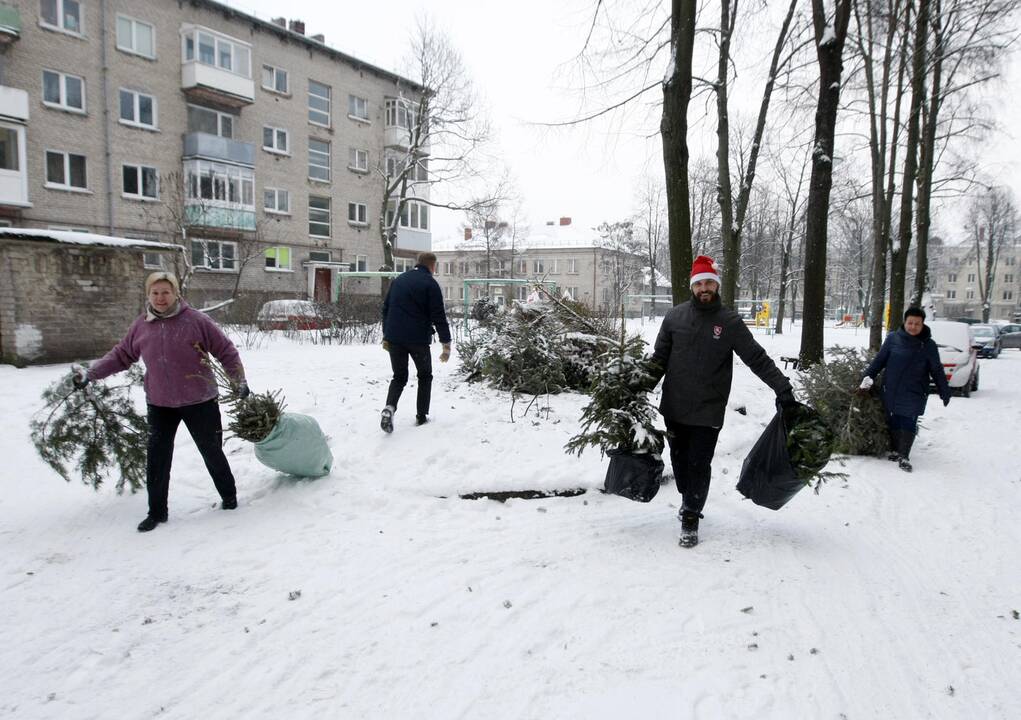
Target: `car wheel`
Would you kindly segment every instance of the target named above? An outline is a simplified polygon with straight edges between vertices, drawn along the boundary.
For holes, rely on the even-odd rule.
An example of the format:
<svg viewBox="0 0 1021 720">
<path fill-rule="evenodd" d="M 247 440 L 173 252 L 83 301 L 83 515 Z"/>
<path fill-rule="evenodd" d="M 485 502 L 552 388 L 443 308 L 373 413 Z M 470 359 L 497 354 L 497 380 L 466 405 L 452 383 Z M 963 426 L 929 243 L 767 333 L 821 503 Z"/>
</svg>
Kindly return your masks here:
<svg viewBox="0 0 1021 720">
<path fill-rule="evenodd" d="M 978 372 L 976 372 L 970 385 L 970 391 L 977 391 L 979 388 L 979 376 Z"/>
</svg>

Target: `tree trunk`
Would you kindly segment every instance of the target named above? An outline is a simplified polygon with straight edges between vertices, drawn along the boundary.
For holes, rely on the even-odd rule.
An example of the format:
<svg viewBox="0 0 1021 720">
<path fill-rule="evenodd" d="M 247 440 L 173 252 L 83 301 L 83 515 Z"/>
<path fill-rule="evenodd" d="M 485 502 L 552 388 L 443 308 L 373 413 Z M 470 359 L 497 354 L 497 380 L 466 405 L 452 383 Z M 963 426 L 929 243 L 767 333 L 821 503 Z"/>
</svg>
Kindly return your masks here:
<svg viewBox="0 0 1021 720">
<path fill-rule="evenodd" d="M 733 200 L 729 166 L 729 131 L 728 90 L 729 51 L 736 13 L 738 0 L 734 0 L 733 12 L 729 0 L 721 0 L 721 19 L 717 77 L 715 85 L 718 118 L 717 129 L 717 199 L 721 214 L 721 241 L 723 253 L 721 292 L 723 304 L 733 307 L 739 272 L 739 237 L 734 223 Z"/>
<path fill-rule="evenodd" d="M 924 119 L 921 142 L 917 208 L 917 220 L 916 280 L 912 301 L 913 305 L 920 306 L 924 293 L 929 289 L 928 260 L 928 243 L 931 220 L 930 212 L 932 183 L 935 161 L 936 139 L 942 89 L 943 43 L 941 23 L 941 0 L 935 0 L 932 16 L 932 24 L 934 39 L 932 65 L 932 84 L 929 96 L 929 107 Z"/>
</svg>

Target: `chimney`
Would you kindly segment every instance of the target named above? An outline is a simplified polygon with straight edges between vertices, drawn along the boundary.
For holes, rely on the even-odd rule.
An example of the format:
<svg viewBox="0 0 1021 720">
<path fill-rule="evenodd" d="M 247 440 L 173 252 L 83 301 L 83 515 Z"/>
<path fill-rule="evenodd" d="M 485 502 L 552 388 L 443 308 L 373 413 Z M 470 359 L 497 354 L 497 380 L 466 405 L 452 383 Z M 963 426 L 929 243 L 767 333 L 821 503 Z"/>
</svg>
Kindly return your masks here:
<svg viewBox="0 0 1021 720">
<path fill-rule="evenodd" d="M 287 25 L 287 21 L 285 17 L 278 17 L 276 18 L 272 18 L 271 21 L 274 24 L 278 26 L 286 29 Z"/>
<path fill-rule="evenodd" d="M 546 224 L 548 226 L 554 226 L 555 224 L 555 222 L 551 220 L 552 221 L 547 221 Z"/>
<path fill-rule="evenodd" d="M 325 38 L 324 34 L 320 34 L 312 35 L 311 38 L 312 40 L 325 45 Z"/>
<path fill-rule="evenodd" d="M 502 229 L 504 229 L 508 227 L 508 222 L 504 221 L 498 222 L 497 227 L 497 228 Z"/>
<path fill-rule="evenodd" d="M 562 226 L 568 226 L 570 225 L 572 221 L 571 217 L 561 217 L 559 220 L 559 225 Z"/>
<path fill-rule="evenodd" d="M 305 30 L 305 26 L 304 22 L 300 20 L 292 19 L 289 24 L 289 29 L 293 32 L 304 36 Z"/>
<path fill-rule="evenodd" d="M 466 241 L 471 240 L 472 236 L 472 228 L 468 227 L 464 228 L 464 240 Z"/>
</svg>

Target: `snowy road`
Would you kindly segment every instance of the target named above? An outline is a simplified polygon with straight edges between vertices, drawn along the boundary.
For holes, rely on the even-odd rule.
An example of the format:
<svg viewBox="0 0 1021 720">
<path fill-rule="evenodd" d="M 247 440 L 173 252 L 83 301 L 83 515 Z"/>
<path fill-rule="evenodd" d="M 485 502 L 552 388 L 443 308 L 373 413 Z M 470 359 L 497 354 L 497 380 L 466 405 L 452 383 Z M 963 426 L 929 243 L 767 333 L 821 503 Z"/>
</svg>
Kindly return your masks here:
<svg viewBox="0 0 1021 720">
<path fill-rule="evenodd" d="M 734 488 L 743 457 L 772 412 L 772 396 L 739 362 L 698 548 L 677 548 L 676 491 L 669 485 L 647 506 L 598 493 L 606 463 L 597 453 L 564 456 L 562 445 L 576 430 L 583 398 L 551 397 L 549 414 L 511 417 L 508 397 L 457 380 L 454 363 L 436 368 L 434 423 L 415 429 L 407 395 L 391 437 L 376 425 L 387 378 L 386 356 L 376 347 L 321 347 L 278 339 L 242 354 L 255 389 L 282 387 L 290 410 L 313 414 L 329 435 L 336 460 L 330 477 L 297 482 L 262 467 L 247 444 L 232 439 L 227 446 L 239 483 L 241 508 L 235 513 L 214 509 L 215 491 L 189 438 L 180 434 L 171 487 L 171 522 L 144 536 L 133 529 L 145 512 L 144 498 L 66 485 L 36 457 L 26 429 L 40 392 L 67 367 L 0 368 L 0 401 L 6 409 L 0 500 L 0 718 L 596 718 L 1016 718 L 1021 707 L 1021 562 L 1019 430 L 1021 426 L 1021 351 L 982 362 L 982 388 L 970 398 L 929 404 L 909 475 L 882 459 L 852 459 L 847 481 L 802 494 L 776 513 L 745 502 Z M 495 502 L 459 500 L 456 495 L 473 491 L 588 487 L 577 497 Z M 797 335 L 760 338 L 773 357 L 796 354 Z M 866 335 L 831 329 L 826 343 L 863 344 Z"/>
</svg>

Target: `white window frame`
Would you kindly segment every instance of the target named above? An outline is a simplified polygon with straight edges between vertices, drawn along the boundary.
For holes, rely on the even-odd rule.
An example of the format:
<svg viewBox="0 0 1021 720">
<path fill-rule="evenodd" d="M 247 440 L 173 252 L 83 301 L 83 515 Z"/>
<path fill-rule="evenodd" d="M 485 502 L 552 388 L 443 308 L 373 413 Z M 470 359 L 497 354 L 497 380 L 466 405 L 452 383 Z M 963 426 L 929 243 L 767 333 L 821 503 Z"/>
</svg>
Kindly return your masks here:
<svg viewBox="0 0 1021 720">
<path fill-rule="evenodd" d="M 91 193 L 88 189 L 88 169 L 87 156 L 60 150 L 50 149 L 48 148 L 44 150 L 44 187 L 51 189 L 73 192 L 78 192 Z M 51 153 L 63 156 L 63 169 L 64 183 L 57 183 L 48 179 L 48 155 Z M 71 177 L 70 168 L 70 156 L 82 157 L 84 162 L 85 178 L 85 186 L 70 185 L 69 182 Z"/>
<path fill-rule="evenodd" d="M 364 227 L 368 225 L 367 214 L 367 204 L 355 202 L 348 202 L 348 224 L 355 226 Z"/>
<path fill-rule="evenodd" d="M 955 299 L 956 297 L 956 290 L 952 289 L 948 290 L 947 289 L 946 295 L 947 299 Z"/>
<path fill-rule="evenodd" d="M 567 261 L 567 267 L 566 274 L 578 274 L 577 265 L 577 258 L 568 258 Z"/>
<path fill-rule="evenodd" d="M 349 160 L 348 169 L 354 172 L 365 173 L 369 172 L 369 150 L 351 147 L 349 149 Z"/>
<path fill-rule="evenodd" d="M 269 125 L 263 125 L 263 130 L 262 149 L 267 152 L 287 156 L 291 156 L 290 147 L 291 148 L 289 131 L 287 129 Z M 266 145 L 266 130 L 271 131 L 271 137 L 273 144 L 269 146 Z M 279 147 L 281 137 L 283 137 L 283 148 Z"/>
<path fill-rule="evenodd" d="M 181 57 L 184 63 L 192 62 L 211 67 L 251 80 L 252 76 L 252 45 L 241 40 L 218 32 L 206 27 L 197 25 L 188 25 L 183 28 L 181 35 L 182 51 Z M 211 37 L 213 41 L 213 56 L 212 63 L 202 60 L 201 51 L 200 35 L 206 35 Z M 223 46 L 230 46 L 230 67 L 224 67 L 221 63 Z M 245 49 L 244 68 L 238 69 L 239 49 Z M 192 44 L 189 49 L 189 39 Z"/>
<path fill-rule="evenodd" d="M 186 204 L 203 204 L 207 206 L 235 210 L 255 211 L 255 191 L 254 168 L 202 159 L 189 159 L 184 162 Z M 212 197 L 203 196 L 203 178 L 208 175 Z M 236 191 L 239 201 L 232 201 L 229 196 L 232 188 Z M 223 192 L 218 194 L 218 188 Z"/>
<path fill-rule="evenodd" d="M 953 272 L 948 274 L 948 282 L 953 283 L 957 282 L 957 272 Z"/>
<path fill-rule="evenodd" d="M 153 269 L 157 270 L 164 269 L 163 258 L 163 254 L 159 252 L 147 252 L 143 251 L 143 268 L 148 269 Z M 158 257 L 158 262 L 154 263 L 151 261 L 153 256 Z"/>
<path fill-rule="evenodd" d="M 191 238 L 191 256 L 194 268 L 204 270 L 210 272 L 229 273 L 233 274 L 238 272 L 237 264 L 238 262 L 237 247 L 237 243 L 233 241 L 199 238 Z M 216 246 L 219 251 L 218 258 L 220 267 L 213 267 L 208 264 L 211 257 L 209 251 L 210 246 Z M 232 248 L 231 267 L 227 268 L 223 267 L 223 247 L 228 247 Z M 195 246 L 197 242 L 202 245 L 203 264 L 198 264 L 194 263 Z"/>
<path fill-rule="evenodd" d="M 273 187 L 264 187 L 263 199 L 264 201 L 264 212 L 271 214 L 284 215 L 291 215 L 290 204 L 290 195 L 288 189 Z M 265 203 L 267 193 L 273 193 L 274 205 L 271 207 Z M 283 209 L 281 209 L 281 196 L 285 200 Z"/>
<path fill-rule="evenodd" d="M 357 272 L 367 272 L 368 259 L 367 255 L 356 255 L 353 269 Z"/>
<path fill-rule="evenodd" d="M 217 131 L 215 136 L 227 139 L 234 139 L 234 128 L 236 117 L 235 115 L 199 105 L 189 103 L 186 105 L 186 124 L 189 132 L 206 132 L 202 130 L 192 130 L 190 124 L 190 120 L 187 116 L 187 113 L 192 109 L 201 112 L 214 114 L 216 118 Z M 229 135 L 225 135 L 223 131 L 225 119 L 229 121 L 231 131 Z M 210 135 L 215 133 L 206 133 Z"/>
<path fill-rule="evenodd" d="M 118 91 L 118 120 L 120 124 L 132 127 L 149 130 L 158 130 L 158 108 L 156 96 L 140 91 L 122 87 Z M 128 94 L 132 96 L 133 119 L 128 121 L 121 116 L 121 94 Z M 147 124 L 141 121 L 141 97 L 146 97 L 151 101 L 152 111 L 152 124 Z"/>
<path fill-rule="evenodd" d="M 525 259 L 521 259 L 517 261 L 517 268 L 519 275 L 527 276 L 528 270 L 528 261 Z"/>
<path fill-rule="evenodd" d="M 394 260 L 394 270 L 397 272 L 404 272 L 414 268 L 414 261 L 409 258 L 404 258 L 396 257 Z"/>
<path fill-rule="evenodd" d="M 309 236 L 319 238 L 332 238 L 332 199 L 328 196 L 320 196 L 310 195 L 308 204 L 309 218 Z M 316 234 L 312 232 L 312 223 L 313 225 L 312 214 L 313 210 L 326 213 L 326 222 L 318 221 L 314 224 L 321 225 L 325 224 L 327 228 L 327 235 Z M 326 201 L 326 208 L 312 208 L 312 202 L 313 198 Z"/>
<path fill-rule="evenodd" d="M 974 299 L 975 295 L 974 290 L 973 290 L 968 289 L 966 293 L 966 299 Z"/>
<path fill-rule="evenodd" d="M 156 58 L 156 45 L 155 26 L 152 24 L 125 14 L 118 13 L 116 17 L 115 28 L 115 39 L 116 47 L 119 51 L 145 58 L 155 60 Z M 148 55 L 137 50 L 137 32 L 138 26 L 145 26 L 149 28 L 152 48 L 152 54 Z M 120 20 L 126 20 L 130 25 L 131 40 L 132 46 L 126 46 L 121 44 L 120 32 Z"/>
<path fill-rule="evenodd" d="M 308 122 L 313 125 L 328 128 L 332 127 L 332 86 L 316 80 L 309 79 L 307 102 Z M 312 98 L 325 102 L 327 108 L 314 108 L 312 105 Z M 320 86 L 326 89 L 326 95 L 324 96 L 317 93 L 313 93 L 313 84 Z M 325 123 L 312 117 L 313 113 L 326 116 Z"/>
<path fill-rule="evenodd" d="M 565 292 L 571 300 L 577 302 L 578 300 L 578 286 L 569 286 L 564 288 Z"/>
<path fill-rule="evenodd" d="M 1012 300 L 1013 298 L 1013 290 L 1007 289 L 1003 291 L 1003 300 Z"/>
<path fill-rule="evenodd" d="M 1012 273 L 1005 273 L 1004 276 L 1004 282 L 1007 283 L 1013 283 L 1014 281 L 1014 277 Z"/>
<path fill-rule="evenodd" d="M 122 197 L 135 200 L 154 202 L 159 200 L 159 173 L 157 167 L 130 163 L 122 163 Z M 136 185 L 139 191 L 138 193 L 131 193 L 127 192 L 124 186 L 124 173 L 129 168 L 134 169 Z M 144 169 L 153 170 L 153 179 L 155 186 L 155 195 L 148 195 L 144 194 Z"/>
<path fill-rule="evenodd" d="M 409 131 L 409 133 L 414 130 L 417 122 L 419 110 L 419 105 L 403 98 L 387 98 L 385 101 L 385 127 L 398 127 Z"/>
<path fill-rule="evenodd" d="M 316 250 L 309 250 L 309 262 L 332 262 L 332 252 L 329 250 L 318 249 Z M 312 257 L 317 254 L 325 255 L 325 259 L 323 258 L 318 258 Z"/>
<path fill-rule="evenodd" d="M 264 269 L 268 272 L 292 272 L 293 249 L 288 246 L 272 246 L 266 248 L 263 253 L 264 261 Z M 287 266 L 280 265 L 279 252 L 282 249 L 287 251 Z M 275 251 L 275 255 L 272 259 L 275 265 L 271 266 L 266 264 L 270 259 L 270 252 Z"/>
<path fill-rule="evenodd" d="M 549 267 L 548 274 L 559 274 L 558 263 L 558 259 L 551 259 L 549 262 Z"/>
<path fill-rule="evenodd" d="M 968 274 L 967 282 L 975 282 L 975 277 L 976 277 L 974 273 L 969 273 L 971 274 Z"/>
<path fill-rule="evenodd" d="M 267 91 L 286 96 L 290 96 L 289 75 L 288 71 L 282 68 L 266 63 L 262 63 L 262 71 L 261 88 Z M 282 90 L 277 87 L 277 81 L 282 76 L 284 80 L 284 89 Z M 266 81 L 267 70 L 272 76 L 272 84 L 267 86 Z"/>
<path fill-rule="evenodd" d="M 314 182 L 325 183 L 332 183 L 332 143 L 329 141 L 321 140 L 317 138 L 309 138 L 308 151 L 308 179 Z M 321 168 L 325 168 L 326 172 L 326 178 L 315 177 L 312 173 L 312 167 Z M 315 157 L 320 158 L 325 155 L 326 164 L 313 163 L 313 153 L 315 153 Z M 326 152 L 312 147 L 312 143 L 321 143 L 326 145 Z"/>
<path fill-rule="evenodd" d="M 67 16 L 65 10 L 65 6 L 68 0 L 53 0 L 59 25 L 55 25 L 48 22 L 43 18 L 41 3 L 40 8 L 39 25 L 44 28 L 71 35 L 78 37 L 84 37 L 84 32 L 85 21 L 81 0 L 70 0 L 78 7 L 78 27 L 74 29 L 66 27 L 63 21 Z"/>
<path fill-rule="evenodd" d="M 544 259 L 540 258 L 536 258 L 532 260 L 533 275 L 537 276 L 545 274 L 545 263 Z"/>
<path fill-rule="evenodd" d="M 86 82 L 84 78 L 70 73 L 66 73 L 48 68 L 43 68 L 43 84 L 42 101 L 44 106 L 54 109 L 77 114 L 87 114 Z M 79 81 L 81 89 L 81 97 L 82 105 L 80 108 L 67 104 L 67 78 L 73 78 Z M 56 75 L 59 83 L 59 100 L 55 102 L 47 100 L 45 95 L 46 87 L 46 74 Z"/>
<path fill-rule="evenodd" d="M 454 269 L 454 263 L 451 261 L 443 261 L 443 273 L 446 275 L 450 275 L 454 274 L 453 267 Z"/>
<path fill-rule="evenodd" d="M 371 123 L 369 116 L 368 103 L 368 99 L 351 94 L 348 95 L 348 118 L 360 122 L 367 123 Z M 364 112 L 364 115 L 358 113 L 360 110 Z"/>
<path fill-rule="evenodd" d="M 27 200 L 28 196 L 28 179 L 27 160 L 26 129 L 24 125 L 0 122 L 0 129 L 10 131 L 16 139 L 17 147 L 13 149 L 12 163 L 17 165 L 15 169 L 0 168 L 0 177 L 4 178 L 11 183 L 19 183 L 21 190 L 21 196 Z"/>
</svg>

